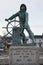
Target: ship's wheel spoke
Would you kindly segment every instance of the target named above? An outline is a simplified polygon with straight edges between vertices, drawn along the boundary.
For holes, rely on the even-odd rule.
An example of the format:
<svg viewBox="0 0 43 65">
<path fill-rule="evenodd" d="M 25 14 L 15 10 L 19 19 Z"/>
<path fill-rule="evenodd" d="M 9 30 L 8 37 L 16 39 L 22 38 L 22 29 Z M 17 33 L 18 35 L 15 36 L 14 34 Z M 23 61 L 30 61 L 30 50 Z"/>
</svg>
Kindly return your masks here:
<svg viewBox="0 0 43 65">
<path fill-rule="evenodd" d="M 11 24 L 10 24 L 10 25 L 14 26 Z"/>
</svg>

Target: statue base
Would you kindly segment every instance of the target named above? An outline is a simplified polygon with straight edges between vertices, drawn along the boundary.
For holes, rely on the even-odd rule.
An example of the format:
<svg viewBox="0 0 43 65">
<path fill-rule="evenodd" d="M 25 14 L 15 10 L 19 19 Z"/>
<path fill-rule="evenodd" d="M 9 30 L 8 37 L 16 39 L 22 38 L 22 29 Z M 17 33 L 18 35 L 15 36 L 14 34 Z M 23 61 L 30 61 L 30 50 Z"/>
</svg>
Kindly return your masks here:
<svg viewBox="0 0 43 65">
<path fill-rule="evenodd" d="M 9 56 L 7 55 L 0 55 L 0 65 L 9 65 Z"/>
<path fill-rule="evenodd" d="M 10 61 L 10 65 L 38 65 L 39 63 L 37 62 L 39 62 L 38 49 L 36 46 L 11 46 L 9 50 Z"/>
</svg>

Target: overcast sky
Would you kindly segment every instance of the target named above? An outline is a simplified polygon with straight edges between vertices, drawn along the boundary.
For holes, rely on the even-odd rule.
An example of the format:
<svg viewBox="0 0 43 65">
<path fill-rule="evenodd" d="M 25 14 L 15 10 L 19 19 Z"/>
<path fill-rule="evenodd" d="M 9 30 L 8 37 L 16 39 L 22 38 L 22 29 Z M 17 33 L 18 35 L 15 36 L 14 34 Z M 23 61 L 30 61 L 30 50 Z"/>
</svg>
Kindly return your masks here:
<svg viewBox="0 0 43 65">
<path fill-rule="evenodd" d="M 29 21 L 28 22 L 31 29 L 34 34 L 39 35 L 40 33 L 40 36 L 43 32 L 43 0 L 0 0 L 0 35 L 3 35 L 5 31 L 5 30 L 1 28 L 4 26 L 6 26 L 7 22 L 6 23 L 5 18 L 9 18 L 10 16 L 14 14 L 18 11 L 19 11 L 20 6 L 22 3 L 26 4 L 27 8 L 27 11 L 29 15 Z"/>
</svg>

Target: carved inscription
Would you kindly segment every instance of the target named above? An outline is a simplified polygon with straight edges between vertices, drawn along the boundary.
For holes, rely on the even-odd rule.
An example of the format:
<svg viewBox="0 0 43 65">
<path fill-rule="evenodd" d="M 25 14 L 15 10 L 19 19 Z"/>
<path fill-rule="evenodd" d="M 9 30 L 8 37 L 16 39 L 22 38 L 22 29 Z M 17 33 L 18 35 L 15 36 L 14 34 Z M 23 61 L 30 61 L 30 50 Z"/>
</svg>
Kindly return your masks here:
<svg viewBox="0 0 43 65">
<path fill-rule="evenodd" d="M 25 65 L 23 64 L 28 65 L 30 63 L 36 63 L 36 51 L 28 48 L 26 47 L 27 48 L 23 47 L 16 48 L 18 47 L 15 48 L 11 50 L 10 50 L 12 54 L 11 53 L 12 57 L 11 55 L 12 59 L 11 57 L 12 61 L 12 63 L 15 65 Z"/>
</svg>

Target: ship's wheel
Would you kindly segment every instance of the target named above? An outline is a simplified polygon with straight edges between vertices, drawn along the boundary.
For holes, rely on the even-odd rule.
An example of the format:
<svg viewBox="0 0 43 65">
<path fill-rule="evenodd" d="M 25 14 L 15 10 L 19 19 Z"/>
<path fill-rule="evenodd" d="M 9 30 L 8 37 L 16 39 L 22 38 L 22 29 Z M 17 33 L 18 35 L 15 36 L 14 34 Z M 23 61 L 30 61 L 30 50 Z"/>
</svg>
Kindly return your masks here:
<svg viewBox="0 0 43 65">
<path fill-rule="evenodd" d="M 13 32 L 12 29 L 16 27 L 20 27 L 19 21 L 15 20 L 12 21 L 7 21 L 8 23 L 6 27 L 2 27 L 2 28 L 6 28 L 6 29 L 8 33 L 6 35 L 10 34 L 11 36 Z"/>
<path fill-rule="evenodd" d="M 12 35 L 13 32 L 12 31 L 13 28 L 21 26 L 19 25 L 19 21 L 15 20 L 14 21 L 10 21 L 7 25 L 7 28 L 6 26 L 8 34 Z M 15 22 L 16 22 L 16 23 L 15 24 Z"/>
</svg>

